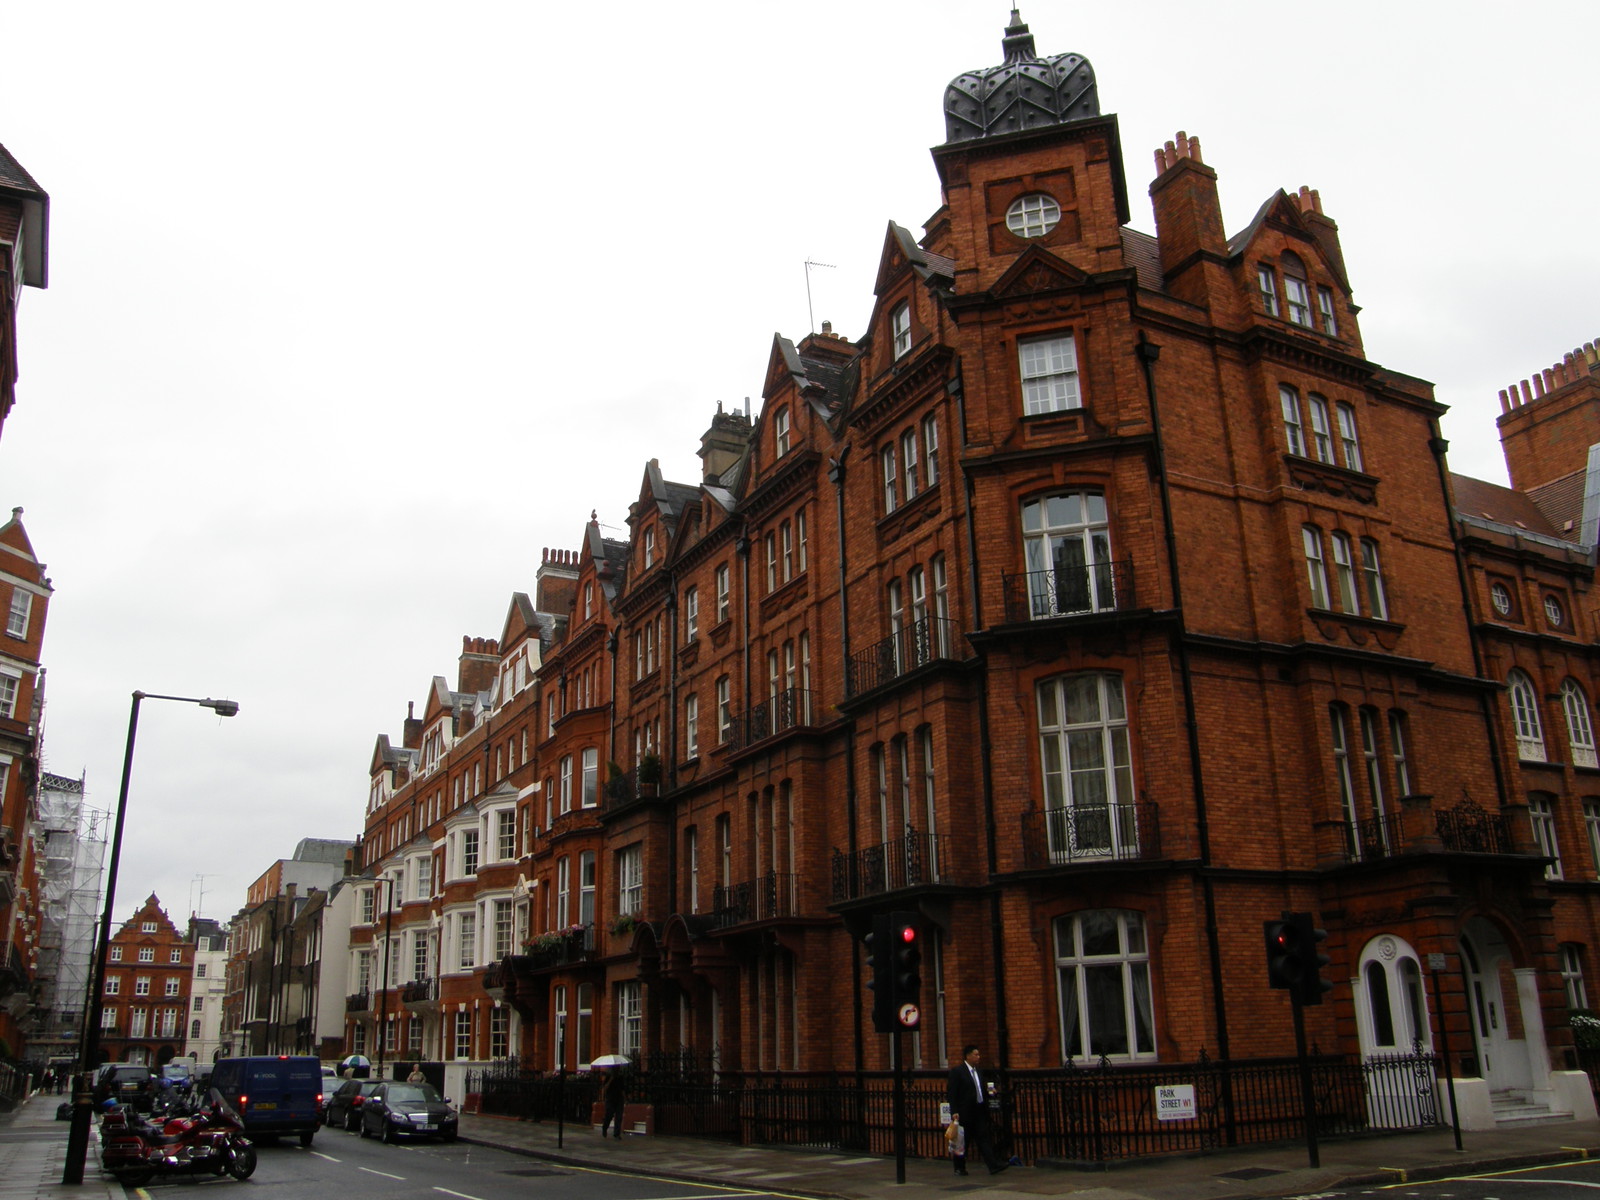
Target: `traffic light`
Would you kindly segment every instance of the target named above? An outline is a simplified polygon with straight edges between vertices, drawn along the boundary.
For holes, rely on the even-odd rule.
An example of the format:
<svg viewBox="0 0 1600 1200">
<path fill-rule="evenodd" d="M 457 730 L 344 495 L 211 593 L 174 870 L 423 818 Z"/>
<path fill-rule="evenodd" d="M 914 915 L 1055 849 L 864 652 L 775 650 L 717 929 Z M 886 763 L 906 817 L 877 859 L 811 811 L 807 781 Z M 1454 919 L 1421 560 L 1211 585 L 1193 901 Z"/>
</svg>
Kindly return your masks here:
<svg viewBox="0 0 1600 1200">
<path fill-rule="evenodd" d="M 1290 919 L 1294 928 L 1297 951 L 1301 963 L 1299 995 L 1303 1005 L 1320 1005 L 1324 994 L 1332 989 L 1332 983 L 1322 977 L 1322 969 L 1330 963 L 1330 957 L 1321 951 L 1320 944 L 1327 939 L 1327 931 L 1315 927 L 1311 913 L 1293 913 Z"/>
<path fill-rule="evenodd" d="M 1290 921 L 1281 919 L 1271 919 L 1263 921 L 1268 976 L 1270 988 L 1294 990 L 1298 987 L 1300 963 L 1295 946 L 1295 932 Z"/>
<path fill-rule="evenodd" d="M 916 1029 L 920 1021 L 920 1001 L 921 977 L 920 973 L 922 930 L 914 913 L 892 913 L 890 923 L 891 952 L 893 961 L 892 1015 L 896 1029 Z"/>
<path fill-rule="evenodd" d="M 872 918 L 872 927 L 863 939 L 869 976 L 867 987 L 873 992 L 872 1021 L 874 1031 L 881 1033 L 893 1032 L 900 1028 L 895 1014 L 894 993 L 894 956 L 891 944 L 891 919 L 888 913 L 875 913 Z"/>
<path fill-rule="evenodd" d="M 1320 1004 L 1324 995 L 1333 985 L 1322 977 L 1321 970 L 1331 959 L 1319 949 L 1319 943 L 1327 939 L 1326 931 L 1315 927 L 1311 913 L 1283 913 L 1282 918 L 1264 920 L 1263 927 L 1269 983 L 1272 988 L 1288 990 L 1304 1005 Z"/>
</svg>

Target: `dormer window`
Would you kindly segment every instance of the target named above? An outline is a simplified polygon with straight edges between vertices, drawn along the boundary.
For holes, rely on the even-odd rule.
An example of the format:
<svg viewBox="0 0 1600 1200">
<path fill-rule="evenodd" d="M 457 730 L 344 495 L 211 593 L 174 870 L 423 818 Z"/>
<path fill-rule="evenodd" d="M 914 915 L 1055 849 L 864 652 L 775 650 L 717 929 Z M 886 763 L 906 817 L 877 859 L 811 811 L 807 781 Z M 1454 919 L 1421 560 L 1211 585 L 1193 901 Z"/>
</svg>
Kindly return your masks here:
<svg viewBox="0 0 1600 1200">
<path fill-rule="evenodd" d="M 594 608 L 594 583 L 591 581 L 585 583 L 584 596 L 584 618 L 588 619 L 593 616 Z"/>
<path fill-rule="evenodd" d="M 777 409 L 774 418 L 774 437 L 776 454 L 779 458 L 788 453 L 790 446 L 790 415 L 787 407 Z"/>
<path fill-rule="evenodd" d="M 892 311 L 891 320 L 893 355 L 895 359 L 899 359 L 909 352 L 911 345 L 911 328 L 909 304 L 903 302 Z"/>
<path fill-rule="evenodd" d="M 643 564 L 646 569 L 653 565 L 655 554 L 655 532 L 653 528 L 645 528 L 643 538 Z"/>
<path fill-rule="evenodd" d="M 1054 198 L 1042 193 L 1033 193 L 1018 198 L 1009 206 L 1006 216 L 1007 228 L 1015 235 L 1022 238 L 1036 238 L 1045 236 L 1057 226 L 1061 217 L 1061 210 Z"/>
<path fill-rule="evenodd" d="M 1334 294 L 1331 288 L 1324 286 L 1317 287 L 1318 306 L 1324 332 L 1331 337 L 1338 337 L 1338 328 L 1335 312 Z"/>
<path fill-rule="evenodd" d="M 1291 252 L 1285 252 L 1280 259 L 1283 270 L 1287 319 L 1293 324 L 1307 328 L 1313 327 L 1310 292 L 1304 261 Z"/>
<path fill-rule="evenodd" d="M 1265 313 L 1269 316 L 1278 317 L 1279 311 L 1275 270 L 1270 265 L 1262 264 L 1257 267 L 1258 287 Z"/>
</svg>

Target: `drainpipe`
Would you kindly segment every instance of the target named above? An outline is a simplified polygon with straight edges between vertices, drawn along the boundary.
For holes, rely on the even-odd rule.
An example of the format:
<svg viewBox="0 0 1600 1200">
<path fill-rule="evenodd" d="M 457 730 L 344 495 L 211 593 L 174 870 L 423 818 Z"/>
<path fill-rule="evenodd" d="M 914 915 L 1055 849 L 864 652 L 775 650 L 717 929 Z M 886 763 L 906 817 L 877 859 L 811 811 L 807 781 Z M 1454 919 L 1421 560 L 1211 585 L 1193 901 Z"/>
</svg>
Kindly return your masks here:
<svg viewBox="0 0 1600 1200">
<path fill-rule="evenodd" d="M 838 546 L 838 579 L 841 656 L 847 682 L 851 658 L 849 622 L 848 618 L 845 495 L 845 461 L 850 450 L 847 445 L 837 457 L 830 458 L 828 476 L 836 490 L 836 519 Z M 847 725 L 845 752 L 846 763 L 847 847 L 848 861 L 853 862 L 858 843 L 857 834 L 856 737 L 854 720 Z M 864 1034 L 862 1014 L 864 1000 L 862 979 L 863 967 L 860 944 L 852 939 L 853 1034 L 854 1068 L 859 1078 L 864 1069 Z"/>
<path fill-rule="evenodd" d="M 1154 373 L 1161 346 L 1149 341 L 1141 328 L 1135 352 L 1144 374 L 1151 421 L 1170 579 L 1177 626 L 1173 641 L 1179 666 L 1185 714 L 1185 726 L 1194 796 L 1209 963 L 1219 1057 L 1224 1063 L 1231 1059 L 1214 885 L 1210 872 L 1211 854 L 1207 803 L 1195 703 L 1192 666 L 1189 656 L 1182 601 L 1180 565 Z M 1231 1111 L 1231 1094 L 1224 1099 Z"/>
<path fill-rule="evenodd" d="M 1445 515 L 1455 553 L 1454 558 L 1464 617 L 1469 636 L 1475 675 L 1480 679 L 1486 678 L 1482 649 L 1470 598 L 1470 585 L 1461 547 L 1462 536 L 1453 505 L 1446 462 L 1448 443 L 1440 434 L 1437 418 L 1430 418 L 1431 435 L 1429 446 L 1434 458 L 1442 494 L 1445 500 Z M 1483 690 L 1480 694 L 1480 706 L 1483 716 L 1497 793 L 1502 807 L 1511 799 L 1503 768 L 1495 697 Z"/>
<path fill-rule="evenodd" d="M 980 749 L 979 759 L 987 875 L 991 880 L 998 870 L 998 856 L 992 763 L 993 744 L 988 693 L 989 677 L 985 653 L 985 669 L 978 691 L 978 710 Z M 989 892 L 991 958 L 993 963 L 994 997 L 998 1061 L 1003 1071 L 1010 1064 L 1010 1042 L 1006 985 L 1003 899 L 998 888 Z M 964 523 L 969 567 L 969 588 L 975 629 L 985 629 L 980 587 L 981 571 L 975 529 L 971 516 L 974 505 L 975 481 L 957 457 L 961 472 L 964 507 L 961 516 Z M 958 365 L 956 377 L 947 384 L 947 393 L 955 399 L 961 430 L 961 445 L 968 445 L 968 427 L 964 388 L 964 374 Z"/>
</svg>

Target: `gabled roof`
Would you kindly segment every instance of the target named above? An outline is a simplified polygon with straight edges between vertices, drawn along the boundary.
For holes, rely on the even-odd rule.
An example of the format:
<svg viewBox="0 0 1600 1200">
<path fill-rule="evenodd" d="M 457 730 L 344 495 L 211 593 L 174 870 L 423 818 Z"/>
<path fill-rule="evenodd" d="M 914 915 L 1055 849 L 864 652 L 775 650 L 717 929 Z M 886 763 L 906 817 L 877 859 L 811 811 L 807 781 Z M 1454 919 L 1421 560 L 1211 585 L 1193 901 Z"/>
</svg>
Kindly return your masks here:
<svg viewBox="0 0 1600 1200">
<path fill-rule="evenodd" d="M 20 201 L 23 212 L 23 264 L 25 284 L 45 289 L 48 281 L 48 231 L 49 197 L 5 147 L 0 144 L 0 194 Z"/>
<path fill-rule="evenodd" d="M 1298 202 L 1280 188 L 1262 204 L 1248 225 L 1227 241 L 1227 252 L 1230 258 L 1238 258 L 1247 251 L 1265 225 L 1270 221 L 1288 225 L 1304 238 L 1308 248 L 1314 252 L 1332 274 L 1344 292 L 1349 295 L 1351 289 L 1342 264 L 1331 259 L 1323 247 L 1322 241 L 1306 222 Z"/>
<path fill-rule="evenodd" d="M 1165 283 L 1160 261 L 1159 241 L 1155 236 L 1124 226 L 1121 230 L 1124 260 L 1135 272 L 1138 285 L 1142 289 L 1159 292 L 1165 290 Z"/>
<path fill-rule="evenodd" d="M 874 294 L 880 296 L 907 263 L 924 282 L 931 280 L 954 284 L 955 260 L 923 249 L 906 229 L 891 220 L 888 225 L 877 278 L 874 285 Z"/>
</svg>

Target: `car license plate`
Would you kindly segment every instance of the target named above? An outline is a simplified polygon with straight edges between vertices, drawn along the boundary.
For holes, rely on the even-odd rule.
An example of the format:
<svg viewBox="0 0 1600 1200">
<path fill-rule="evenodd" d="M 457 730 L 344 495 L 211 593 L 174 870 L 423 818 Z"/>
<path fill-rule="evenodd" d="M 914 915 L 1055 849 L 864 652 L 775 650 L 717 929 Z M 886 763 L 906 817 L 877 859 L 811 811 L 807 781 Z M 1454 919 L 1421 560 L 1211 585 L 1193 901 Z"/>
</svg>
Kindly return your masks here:
<svg viewBox="0 0 1600 1200">
<path fill-rule="evenodd" d="M 265 1102 L 257 1101 L 252 1104 L 253 1110 L 273 1110 L 277 1108 L 276 1102 Z"/>
<path fill-rule="evenodd" d="M 436 1131 L 437 1127 L 435 1124 L 421 1124 L 418 1129 L 427 1132 Z"/>
</svg>

